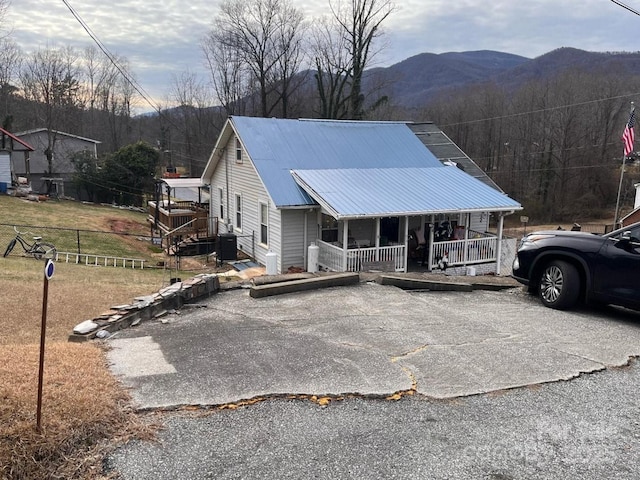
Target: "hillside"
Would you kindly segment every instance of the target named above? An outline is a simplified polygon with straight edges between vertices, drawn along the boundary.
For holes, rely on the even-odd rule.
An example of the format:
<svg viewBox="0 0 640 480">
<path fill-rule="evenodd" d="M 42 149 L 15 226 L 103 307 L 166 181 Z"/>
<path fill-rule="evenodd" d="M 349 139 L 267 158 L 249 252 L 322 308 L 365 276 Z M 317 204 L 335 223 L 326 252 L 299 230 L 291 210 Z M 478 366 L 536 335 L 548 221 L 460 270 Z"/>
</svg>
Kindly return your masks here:
<svg viewBox="0 0 640 480">
<path fill-rule="evenodd" d="M 477 85 L 489 82 L 508 88 L 516 88 L 532 80 L 551 78 L 565 71 L 574 70 L 589 72 L 610 72 L 624 74 L 640 74 L 640 52 L 591 52 L 569 47 L 557 49 L 532 59 L 502 52 L 490 51 L 451 52 L 441 54 L 425 53 L 414 56 L 389 67 L 372 69 L 367 72 L 366 88 L 388 95 L 392 104 L 407 107 L 423 105 L 431 98 L 447 89 Z"/>
</svg>

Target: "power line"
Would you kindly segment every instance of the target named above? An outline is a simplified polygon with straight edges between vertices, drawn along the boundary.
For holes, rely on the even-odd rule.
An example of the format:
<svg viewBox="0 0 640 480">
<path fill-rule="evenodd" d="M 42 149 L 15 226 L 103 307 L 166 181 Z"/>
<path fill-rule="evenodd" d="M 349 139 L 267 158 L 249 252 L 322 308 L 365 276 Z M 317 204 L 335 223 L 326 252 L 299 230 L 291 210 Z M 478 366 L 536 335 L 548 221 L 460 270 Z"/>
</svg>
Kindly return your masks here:
<svg viewBox="0 0 640 480">
<path fill-rule="evenodd" d="M 440 125 L 441 128 L 446 127 L 465 125 L 495 120 L 499 120 L 512 118 L 536 114 L 582 106 L 598 103 L 609 100 L 614 100 L 640 96 L 640 93 L 630 93 L 621 95 L 597 99 L 558 106 L 539 109 L 491 117 L 447 124 Z"/>
<path fill-rule="evenodd" d="M 631 12 L 639 16 L 640 16 L 640 12 L 617 0 L 610 0 L 614 3 Z"/>
<path fill-rule="evenodd" d="M 161 113 L 159 108 L 150 98 L 150 96 L 138 82 L 127 72 L 125 68 L 121 67 L 109 50 L 100 40 L 97 36 L 81 17 L 73 7 L 69 4 L 68 0 L 62 0 L 62 1 L 89 36 L 124 78 L 140 95 L 156 112 Z"/>
</svg>

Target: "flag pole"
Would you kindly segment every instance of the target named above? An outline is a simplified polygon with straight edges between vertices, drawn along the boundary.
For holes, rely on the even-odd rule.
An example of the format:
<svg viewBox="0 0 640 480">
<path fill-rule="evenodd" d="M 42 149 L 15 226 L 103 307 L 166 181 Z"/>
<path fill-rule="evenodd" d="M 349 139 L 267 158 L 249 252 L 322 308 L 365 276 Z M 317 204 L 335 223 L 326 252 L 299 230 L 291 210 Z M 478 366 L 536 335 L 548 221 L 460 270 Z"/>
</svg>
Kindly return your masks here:
<svg viewBox="0 0 640 480">
<path fill-rule="evenodd" d="M 615 211 L 613 229 L 615 230 L 617 229 L 619 208 L 621 193 L 623 183 L 623 179 L 626 162 L 626 155 L 623 155 L 622 166 L 620 177 L 619 188 L 618 187 L 617 198 L 616 207 Z"/>
<path fill-rule="evenodd" d="M 613 228 L 615 230 L 619 222 L 618 221 L 619 208 L 621 195 L 621 189 L 622 191 L 624 173 L 626 165 L 626 156 L 627 158 L 626 151 L 623 155 L 621 172 L 620 177 L 619 186 L 617 194 L 616 208 L 615 210 Z M 631 103 L 630 115 L 633 115 L 635 108 L 634 102 Z"/>
</svg>

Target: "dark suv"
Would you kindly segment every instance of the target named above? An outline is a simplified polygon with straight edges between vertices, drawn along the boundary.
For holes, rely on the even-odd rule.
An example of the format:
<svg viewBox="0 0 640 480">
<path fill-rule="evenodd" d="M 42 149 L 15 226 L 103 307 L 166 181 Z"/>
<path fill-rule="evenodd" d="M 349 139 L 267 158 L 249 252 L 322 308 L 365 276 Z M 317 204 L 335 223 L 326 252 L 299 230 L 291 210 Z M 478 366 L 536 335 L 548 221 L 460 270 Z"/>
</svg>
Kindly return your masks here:
<svg viewBox="0 0 640 480">
<path fill-rule="evenodd" d="M 640 310 L 640 222 L 604 235 L 599 235 L 582 232 L 555 230 L 534 232 L 523 238 L 513 265 L 513 277 L 528 287 L 530 292 L 537 293 L 545 306 L 557 309 L 566 309 L 572 307 L 581 297 L 588 303 L 612 304 Z"/>
</svg>

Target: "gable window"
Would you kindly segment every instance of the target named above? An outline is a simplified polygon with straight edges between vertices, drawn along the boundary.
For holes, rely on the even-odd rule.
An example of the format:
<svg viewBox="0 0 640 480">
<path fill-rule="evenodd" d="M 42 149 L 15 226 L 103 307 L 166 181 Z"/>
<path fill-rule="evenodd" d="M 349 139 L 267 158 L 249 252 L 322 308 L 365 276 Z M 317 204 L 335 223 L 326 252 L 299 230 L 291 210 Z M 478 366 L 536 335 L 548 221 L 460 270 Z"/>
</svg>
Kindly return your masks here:
<svg viewBox="0 0 640 480">
<path fill-rule="evenodd" d="M 236 151 L 236 163 L 242 163 L 243 161 L 243 155 L 242 146 L 240 140 L 236 137 L 235 141 Z"/>
<path fill-rule="evenodd" d="M 240 194 L 236 194 L 235 197 L 235 228 L 239 230 L 241 230 L 242 226 L 242 198 Z"/>
<path fill-rule="evenodd" d="M 266 203 L 259 203 L 260 213 L 260 243 L 264 245 L 268 245 L 268 207 Z"/>
<path fill-rule="evenodd" d="M 223 222 L 225 218 L 224 211 L 224 190 L 221 188 L 219 188 L 219 196 L 220 214 L 220 218 Z"/>
</svg>

